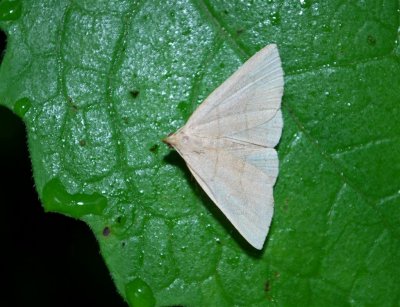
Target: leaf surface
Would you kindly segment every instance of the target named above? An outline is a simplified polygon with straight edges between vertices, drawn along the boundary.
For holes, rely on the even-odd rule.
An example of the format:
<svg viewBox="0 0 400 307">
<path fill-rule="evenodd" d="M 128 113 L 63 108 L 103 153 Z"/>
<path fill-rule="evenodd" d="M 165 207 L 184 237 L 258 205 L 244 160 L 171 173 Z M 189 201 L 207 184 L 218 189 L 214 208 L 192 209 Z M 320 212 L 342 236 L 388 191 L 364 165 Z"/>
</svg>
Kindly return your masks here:
<svg viewBox="0 0 400 307">
<path fill-rule="evenodd" d="M 292 305 L 398 305 L 400 289 L 400 183 L 400 119 L 399 2 L 394 0 L 366 1 L 355 3 L 340 1 L 220 1 L 214 0 L 140 1 L 116 0 L 50 1 L 20 1 L 2 0 L 0 4 L 0 25 L 8 36 L 7 49 L 0 70 L 0 102 L 20 115 L 26 124 L 36 186 L 45 209 L 84 220 L 91 227 L 99 242 L 101 251 L 119 292 L 130 305 L 241 306 Z M 280 174 L 275 189 L 275 215 L 265 248 L 261 253 L 248 246 L 199 188 L 179 156 L 160 143 L 161 139 L 183 125 L 199 103 L 255 52 L 273 41 L 279 46 L 285 72 L 285 94 L 283 102 L 284 132 L 279 146 Z"/>
</svg>

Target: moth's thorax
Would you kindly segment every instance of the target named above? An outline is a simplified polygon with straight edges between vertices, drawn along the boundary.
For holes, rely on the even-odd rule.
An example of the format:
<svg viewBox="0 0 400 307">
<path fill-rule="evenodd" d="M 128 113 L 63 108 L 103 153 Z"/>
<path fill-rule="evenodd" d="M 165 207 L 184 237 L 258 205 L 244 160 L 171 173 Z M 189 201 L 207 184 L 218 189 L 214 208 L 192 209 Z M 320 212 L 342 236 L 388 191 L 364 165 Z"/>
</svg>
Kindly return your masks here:
<svg viewBox="0 0 400 307">
<path fill-rule="evenodd" d="M 182 131 L 178 131 L 175 135 L 176 140 L 179 147 L 183 147 L 195 149 L 200 148 L 204 146 L 204 139 L 200 138 L 195 135 L 189 133 L 184 130 L 180 130 Z"/>
</svg>

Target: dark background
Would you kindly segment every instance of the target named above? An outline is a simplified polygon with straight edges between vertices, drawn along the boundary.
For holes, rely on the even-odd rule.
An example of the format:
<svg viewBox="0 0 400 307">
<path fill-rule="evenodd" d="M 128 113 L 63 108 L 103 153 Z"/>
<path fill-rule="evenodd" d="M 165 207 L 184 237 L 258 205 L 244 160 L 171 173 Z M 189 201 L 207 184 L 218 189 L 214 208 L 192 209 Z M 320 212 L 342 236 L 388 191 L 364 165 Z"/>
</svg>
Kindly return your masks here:
<svg viewBox="0 0 400 307">
<path fill-rule="evenodd" d="M 1 242 L 0 259 L 2 284 L 0 292 L 0 306 L 74 306 L 78 305 L 95 306 L 127 306 L 117 292 L 101 256 L 95 238 L 85 223 L 58 214 L 44 213 L 35 189 L 26 142 L 26 134 L 23 122 L 9 110 L 0 106 L 0 182 Z M 5 33 L 0 31 L 0 64 L 4 54 L 6 38 Z"/>
</svg>

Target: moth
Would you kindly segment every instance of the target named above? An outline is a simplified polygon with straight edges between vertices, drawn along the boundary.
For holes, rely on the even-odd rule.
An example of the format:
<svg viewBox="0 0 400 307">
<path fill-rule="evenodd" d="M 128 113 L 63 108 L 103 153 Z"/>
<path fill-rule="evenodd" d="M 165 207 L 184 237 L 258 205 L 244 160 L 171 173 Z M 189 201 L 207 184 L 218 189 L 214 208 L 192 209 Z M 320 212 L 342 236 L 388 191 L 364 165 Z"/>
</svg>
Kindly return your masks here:
<svg viewBox="0 0 400 307">
<path fill-rule="evenodd" d="M 163 141 L 173 147 L 185 161 L 189 169 L 201 187 L 218 207 L 242 236 L 256 249 L 262 249 L 271 223 L 274 207 L 273 188 L 278 175 L 279 161 L 275 147 L 280 140 L 283 124 L 281 109 L 284 82 L 282 66 L 277 46 L 271 43 L 255 54 L 206 98 L 195 111 L 184 126 Z"/>
</svg>

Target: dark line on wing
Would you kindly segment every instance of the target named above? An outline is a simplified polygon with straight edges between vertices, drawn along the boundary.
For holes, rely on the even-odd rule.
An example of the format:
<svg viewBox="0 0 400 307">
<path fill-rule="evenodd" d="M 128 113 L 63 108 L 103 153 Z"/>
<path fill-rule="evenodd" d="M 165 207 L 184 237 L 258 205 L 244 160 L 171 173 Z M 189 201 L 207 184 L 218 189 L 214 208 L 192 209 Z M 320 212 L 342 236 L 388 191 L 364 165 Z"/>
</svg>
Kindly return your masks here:
<svg viewBox="0 0 400 307">
<path fill-rule="evenodd" d="M 234 137 L 225 136 L 221 138 L 223 139 L 227 139 L 233 142 L 233 143 L 240 144 L 244 144 L 242 145 L 249 144 L 262 148 L 270 148 L 270 147 L 262 145 L 257 143 L 247 142 L 243 140 L 234 138 Z"/>
</svg>

